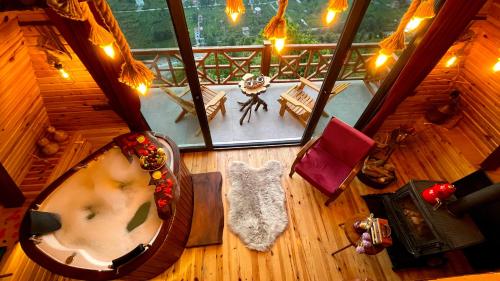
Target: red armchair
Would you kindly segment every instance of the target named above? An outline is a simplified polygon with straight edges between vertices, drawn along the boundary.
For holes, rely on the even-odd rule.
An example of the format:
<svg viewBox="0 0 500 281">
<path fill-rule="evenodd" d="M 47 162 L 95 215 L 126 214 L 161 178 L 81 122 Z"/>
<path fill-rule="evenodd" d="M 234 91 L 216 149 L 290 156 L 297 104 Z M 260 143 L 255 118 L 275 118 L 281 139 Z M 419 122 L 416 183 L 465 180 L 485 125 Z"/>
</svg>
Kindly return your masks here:
<svg viewBox="0 0 500 281">
<path fill-rule="evenodd" d="M 332 118 L 321 136 L 312 139 L 301 149 L 292 165 L 289 176 L 292 177 L 295 171 L 312 185 L 329 197 L 325 204 L 327 206 L 343 192 L 359 171 L 366 156 L 374 146 L 375 142 L 370 138 L 336 118 Z"/>
</svg>

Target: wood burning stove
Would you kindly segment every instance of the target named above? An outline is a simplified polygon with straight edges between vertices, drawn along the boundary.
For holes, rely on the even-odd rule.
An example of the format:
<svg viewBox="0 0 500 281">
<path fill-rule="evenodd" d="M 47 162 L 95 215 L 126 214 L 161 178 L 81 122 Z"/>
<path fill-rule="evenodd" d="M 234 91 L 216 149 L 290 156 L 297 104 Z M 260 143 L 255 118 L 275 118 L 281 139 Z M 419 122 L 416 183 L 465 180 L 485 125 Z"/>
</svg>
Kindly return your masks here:
<svg viewBox="0 0 500 281">
<path fill-rule="evenodd" d="M 448 212 L 446 205 L 434 210 L 432 205 L 425 202 L 421 197 L 421 192 L 425 189 L 439 182 L 423 180 L 413 180 L 408 183 L 399 189 L 396 193 L 384 195 L 383 202 L 385 208 L 394 233 L 410 253 L 416 257 L 434 254 L 475 245 L 484 241 L 484 237 L 472 219 L 467 214 L 461 217 L 457 217 Z M 453 195 L 449 200 L 453 201 L 457 199 Z"/>
</svg>

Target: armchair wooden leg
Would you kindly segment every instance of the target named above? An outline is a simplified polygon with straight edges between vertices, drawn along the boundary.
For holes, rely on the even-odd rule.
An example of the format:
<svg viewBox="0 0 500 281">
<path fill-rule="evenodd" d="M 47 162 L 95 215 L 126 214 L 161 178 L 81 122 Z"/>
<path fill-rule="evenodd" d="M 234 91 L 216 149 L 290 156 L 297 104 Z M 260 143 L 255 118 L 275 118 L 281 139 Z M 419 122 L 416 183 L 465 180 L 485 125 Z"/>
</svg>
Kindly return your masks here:
<svg viewBox="0 0 500 281">
<path fill-rule="evenodd" d="M 328 207 L 331 202 L 332 202 L 339 197 L 343 190 L 342 189 L 338 189 L 341 191 L 337 192 L 336 192 L 329 197 L 325 203 L 326 204 L 324 205 Z"/>
<path fill-rule="evenodd" d="M 175 123 L 177 123 L 184 117 L 187 112 L 187 111 L 183 109 L 181 113 L 179 114 L 175 120 Z"/>
<path fill-rule="evenodd" d="M 289 174 L 289 177 L 292 177 L 295 172 L 294 167 L 295 166 L 292 166 Z"/>
</svg>

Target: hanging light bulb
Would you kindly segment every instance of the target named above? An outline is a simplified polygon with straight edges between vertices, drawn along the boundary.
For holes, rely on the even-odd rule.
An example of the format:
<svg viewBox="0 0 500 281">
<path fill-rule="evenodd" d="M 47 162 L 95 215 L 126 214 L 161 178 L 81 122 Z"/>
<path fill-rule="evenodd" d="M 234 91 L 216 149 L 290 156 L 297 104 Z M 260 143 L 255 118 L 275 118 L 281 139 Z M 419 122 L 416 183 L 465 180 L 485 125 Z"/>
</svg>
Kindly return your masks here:
<svg viewBox="0 0 500 281">
<path fill-rule="evenodd" d="M 450 67 L 456 64 L 456 63 L 458 59 L 459 58 L 455 55 L 451 56 L 446 62 L 445 65 L 446 67 Z"/>
<path fill-rule="evenodd" d="M 285 43 L 285 38 L 276 38 L 274 44 L 277 52 L 279 53 L 284 49 Z"/>
<path fill-rule="evenodd" d="M 423 0 L 418 6 L 414 14 L 409 22 L 406 26 L 404 31 L 406 32 L 410 32 L 416 30 L 423 20 L 426 19 L 432 18 L 435 16 L 434 7 L 434 0 Z"/>
<path fill-rule="evenodd" d="M 423 20 L 422 18 L 417 17 L 413 17 L 406 26 L 404 31 L 406 32 L 410 32 L 416 30 Z"/>
<path fill-rule="evenodd" d="M 111 43 L 107 45 L 100 46 L 103 50 L 106 55 L 112 59 L 114 59 L 115 55 L 115 53 L 113 43 Z"/>
<path fill-rule="evenodd" d="M 65 79 L 69 79 L 70 77 L 70 75 L 66 72 L 61 63 L 54 63 L 54 66 L 58 71 L 61 77 Z"/>
<path fill-rule="evenodd" d="M 336 15 L 336 12 L 334 10 L 328 9 L 327 12 L 326 19 L 326 23 L 329 24 L 333 21 Z"/>
<path fill-rule="evenodd" d="M 347 10 L 348 6 L 348 1 L 346 0 L 330 0 L 328 6 L 325 20 L 327 25 L 328 25 L 333 22 L 337 14 Z"/>
<path fill-rule="evenodd" d="M 381 66 L 386 63 L 389 57 L 389 55 L 387 55 L 382 51 L 384 50 L 380 50 L 378 56 L 376 57 L 375 64 L 375 68 L 379 68 Z"/>
<path fill-rule="evenodd" d="M 239 13 L 237 12 L 232 12 L 230 16 L 233 22 L 236 22 L 239 15 Z"/>
<path fill-rule="evenodd" d="M 146 94 L 148 90 L 148 86 L 147 88 L 146 84 L 142 83 L 140 84 L 138 85 L 140 86 L 137 86 L 136 90 L 143 95 L 147 95 Z"/>
<path fill-rule="evenodd" d="M 493 71 L 496 72 L 500 71 L 500 58 L 498 58 L 498 59 L 494 66 L 493 67 Z"/>
<path fill-rule="evenodd" d="M 225 13 L 226 13 L 228 17 L 230 17 L 233 22 L 236 22 L 240 14 L 243 14 L 245 11 L 245 7 L 242 0 L 227 0 L 226 3 Z"/>
</svg>

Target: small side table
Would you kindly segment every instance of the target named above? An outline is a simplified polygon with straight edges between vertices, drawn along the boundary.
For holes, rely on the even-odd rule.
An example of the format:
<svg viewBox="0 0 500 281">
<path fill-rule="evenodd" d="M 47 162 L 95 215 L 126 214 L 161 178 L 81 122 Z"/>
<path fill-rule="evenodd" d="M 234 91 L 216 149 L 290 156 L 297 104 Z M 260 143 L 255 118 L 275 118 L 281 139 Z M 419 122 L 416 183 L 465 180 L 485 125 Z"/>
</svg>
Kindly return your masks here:
<svg viewBox="0 0 500 281">
<path fill-rule="evenodd" d="M 244 112 L 240 120 L 240 125 L 242 125 L 245 117 L 246 117 L 248 113 L 248 123 L 250 120 L 252 107 L 255 105 L 255 112 L 262 104 L 264 110 L 267 111 L 267 103 L 258 96 L 266 91 L 270 84 L 270 77 L 264 76 L 264 83 L 261 87 L 251 89 L 245 87 L 244 81 L 249 78 L 254 76 L 251 74 L 246 74 L 243 78 L 238 84 L 243 94 L 250 98 L 246 102 L 237 102 L 241 106 L 240 111 Z"/>
<path fill-rule="evenodd" d="M 356 247 L 358 242 L 361 238 L 360 234 L 356 232 L 353 226 L 354 222 L 365 219 L 370 215 L 364 214 L 356 214 L 350 217 L 344 222 L 338 225 L 343 229 L 349 244 L 333 252 L 331 256 L 335 256 L 338 253 L 350 247 Z M 374 246 L 370 249 L 366 249 L 365 252 L 366 255 L 373 255 L 377 254 L 383 250 L 384 250 L 384 246 Z"/>
</svg>

